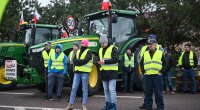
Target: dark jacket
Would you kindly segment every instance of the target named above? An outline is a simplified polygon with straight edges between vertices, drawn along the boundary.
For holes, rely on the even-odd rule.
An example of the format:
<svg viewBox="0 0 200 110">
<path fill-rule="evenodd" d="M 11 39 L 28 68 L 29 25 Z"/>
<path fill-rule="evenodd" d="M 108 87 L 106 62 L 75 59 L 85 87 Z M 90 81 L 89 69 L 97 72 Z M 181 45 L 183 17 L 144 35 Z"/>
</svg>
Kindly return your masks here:
<svg viewBox="0 0 200 110">
<path fill-rule="evenodd" d="M 190 52 L 185 52 L 183 56 L 182 63 L 183 64 L 179 66 L 182 68 L 182 66 L 185 70 L 186 69 L 196 68 L 198 63 L 198 59 L 195 53 L 194 54 L 193 58 L 194 62 L 194 66 L 190 66 L 189 56 Z"/>
<path fill-rule="evenodd" d="M 172 57 L 170 53 L 167 53 L 165 56 L 166 63 L 167 67 L 166 68 L 166 72 L 171 70 L 172 68 L 176 66 L 176 62 L 175 61 Z"/>
<path fill-rule="evenodd" d="M 118 71 L 114 70 L 103 70 L 99 72 L 101 73 L 101 79 L 105 81 L 108 81 L 113 79 L 117 79 L 118 77 Z M 113 64 L 118 63 L 118 49 L 115 47 L 113 47 L 111 55 L 112 58 L 108 60 L 105 60 L 105 64 Z M 107 48 L 103 48 L 103 52 L 102 55 L 103 53 L 103 57 L 107 49 L 110 45 L 108 45 Z M 98 60 L 99 62 L 99 59 Z"/>
<path fill-rule="evenodd" d="M 159 72 L 163 74 L 164 72 L 165 74 L 166 69 L 166 65 L 167 67 L 165 59 L 164 54 L 162 56 L 161 62 L 162 60 L 162 68 Z M 145 73 L 144 66 L 144 57 L 143 55 L 140 63 L 142 73 Z M 151 51 L 149 52 L 151 57 L 152 58 L 155 52 L 154 50 L 153 52 Z"/>
<path fill-rule="evenodd" d="M 134 67 L 128 66 L 130 67 L 125 67 L 124 63 L 125 61 L 125 57 L 124 59 L 125 55 L 122 56 L 121 64 L 123 68 L 124 72 L 133 72 L 136 66 L 137 61 L 136 63 L 136 57 L 134 55 Z M 128 54 L 126 53 L 130 61 L 131 57 L 135 54 Z"/>
<path fill-rule="evenodd" d="M 89 50 L 86 55 L 85 59 L 78 59 L 75 57 L 74 57 L 73 61 L 75 66 L 81 66 L 87 64 L 92 58 L 92 52 Z M 80 57 L 82 54 L 87 48 L 88 47 L 81 47 L 80 49 L 79 58 L 80 58 Z M 77 73 L 87 73 L 88 75 L 88 72 L 76 71 L 74 72 Z"/>
</svg>

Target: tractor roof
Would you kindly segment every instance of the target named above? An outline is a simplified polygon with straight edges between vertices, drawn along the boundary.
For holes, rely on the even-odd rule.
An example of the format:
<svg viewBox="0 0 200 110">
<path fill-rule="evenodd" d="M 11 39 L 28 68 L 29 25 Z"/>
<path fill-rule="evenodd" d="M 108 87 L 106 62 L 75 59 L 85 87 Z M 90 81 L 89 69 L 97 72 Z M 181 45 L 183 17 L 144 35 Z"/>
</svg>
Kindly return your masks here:
<svg viewBox="0 0 200 110">
<path fill-rule="evenodd" d="M 59 26 L 58 25 L 54 25 L 44 24 L 36 24 L 36 27 L 47 28 L 59 28 Z M 23 24 L 20 26 L 22 30 L 24 29 L 33 27 L 34 24 Z"/>
<path fill-rule="evenodd" d="M 111 9 L 111 11 L 114 15 L 114 13 L 121 16 L 134 16 L 139 13 L 137 12 L 139 11 L 125 10 L 121 10 Z M 86 15 L 85 14 L 84 18 L 89 19 L 93 19 L 105 16 L 107 16 L 107 14 L 105 14 L 109 11 L 105 10 L 102 10 L 104 11 L 100 11 Z"/>
</svg>

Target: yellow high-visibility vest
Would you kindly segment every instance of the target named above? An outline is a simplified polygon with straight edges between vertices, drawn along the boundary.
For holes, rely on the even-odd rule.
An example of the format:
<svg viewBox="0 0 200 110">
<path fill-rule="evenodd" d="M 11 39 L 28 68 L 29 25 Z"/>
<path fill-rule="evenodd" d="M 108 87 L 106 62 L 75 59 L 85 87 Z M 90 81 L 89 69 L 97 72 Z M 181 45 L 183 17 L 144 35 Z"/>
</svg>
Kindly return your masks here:
<svg viewBox="0 0 200 110">
<path fill-rule="evenodd" d="M 146 50 L 148 47 L 146 44 L 145 47 L 144 45 L 140 51 L 140 61 L 143 56 L 145 51 L 148 51 Z M 161 47 L 162 49 L 162 46 L 160 45 L 156 45 L 156 49 L 158 50 L 159 48 L 159 51 Z"/>
<path fill-rule="evenodd" d="M 134 54 L 132 54 L 130 61 L 128 57 L 128 56 L 125 52 L 124 57 L 124 63 L 125 67 L 130 67 L 128 66 L 134 67 Z"/>
<path fill-rule="evenodd" d="M 45 49 L 44 51 L 43 49 L 42 54 L 42 56 L 44 60 L 44 62 L 43 62 L 45 67 L 47 68 L 48 64 L 48 61 L 50 57 L 50 55 L 54 53 L 55 55 L 55 50 L 53 49 L 51 49 L 49 53 L 49 56 L 48 54 Z"/>
<path fill-rule="evenodd" d="M 63 70 L 64 68 L 64 64 L 63 59 L 64 61 L 64 55 L 65 55 L 62 51 L 59 56 L 58 56 L 56 60 L 55 55 L 55 53 L 51 54 L 51 57 L 50 55 L 52 62 L 51 69 L 55 69 L 54 68 L 59 70 Z"/>
<path fill-rule="evenodd" d="M 194 66 L 194 58 L 193 60 L 194 56 L 194 55 L 193 51 L 190 51 L 189 58 L 190 66 Z M 182 52 L 181 57 L 180 55 L 178 64 L 181 65 L 182 65 L 183 61 L 183 56 L 185 52 Z"/>
<path fill-rule="evenodd" d="M 92 58 L 87 64 L 80 66 L 75 66 L 75 71 L 87 72 L 91 72 L 93 64 L 93 56 Z M 76 57 L 76 59 L 82 59 L 82 60 L 85 59 L 86 56 L 89 50 L 90 49 L 87 49 L 81 54 L 80 58 L 79 58 L 80 50 L 81 49 L 77 50 Z"/>
<path fill-rule="evenodd" d="M 112 45 L 110 45 L 107 49 L 103 57 L 103 48 L 101 47 L 99 51 L 99 54 L 100 60 L 105 59 L 103 60 L 108 60 L 112 58 L 111 55 L 112 57 L 111 53 L 112 55 L 112 50 L 114 46 Z M 116 64 L 102 64 L 100 68 L 100 72 L 102 70 L 118 70 L 118 63 L 114 63 Z"/>
<path fill-rule="evenodd" d="M 143 73 L 149 75 L 154 74 L 159 74 L 159 72 L 162 68 L 162 61 L 161 61 L 163 53 L 162 51 L 157 49 L 154 54 L 152 58 L 151 57 L 149 51 L 146 51 L 144 54 L 144 67 L 145 73 Z"/>
<path fill-rule="evenodd" d="M 75 51 L 72 50 L 69 55 L 69 61 L 72 62 L 73 52 Z"/>
</svg>

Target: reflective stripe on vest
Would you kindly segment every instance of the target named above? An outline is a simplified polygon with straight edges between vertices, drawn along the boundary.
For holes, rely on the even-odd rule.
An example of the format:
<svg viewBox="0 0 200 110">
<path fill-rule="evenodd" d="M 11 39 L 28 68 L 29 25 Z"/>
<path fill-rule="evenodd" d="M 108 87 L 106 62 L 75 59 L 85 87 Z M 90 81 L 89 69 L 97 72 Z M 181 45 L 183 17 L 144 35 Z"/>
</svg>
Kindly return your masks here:
<svg viewBox="0 0 200 110">
<path fill-rule="evenodd" d="M 190 66 L 194 66 L 194 58 L 193 60 L 194 56 L 194 55 L 193 51 L 190 51 L 189 58 Z M 182 52 L 181 57 L 180 55 L 178 64 L 181 65 L 182 65 L 183 61 L 183 56 L 185 52 Z"/>
<path fill-rule="evenodd" d="M 144 54 L 144 66 L 145 74 L 149 75 L 154 74 L 158 74 L 159 72 L 162 68 L 162 60 L 161 62 L 163 52 L 160 50 L 156 50 L 152 58 L 151 57 L 149 51 L 146 51 Z"/>
<path fill-rule="evenodd" d="M 42 56 L 44 60 L 44 62 L 43 62 L 45 67 L 49 66 L 48 65 L 48 61 L 50 57 L 51 54 L 55 52 L 54 48 L 53 50 L 52 48 L 49 53 L 49 56 L 48 54 L 45 49 L 44 51 L 43 49 L 42 54 Z"/>
<path fill-rule="evenodd" d="M 132 54 L 130 61 L 128 57 L 128 56 L 125 52 L 124 57 L 124 63 L 125 67 L 130 67 L 128 66 L 134 67 L 134 54 Z"/>
<path fill-rule="evenodd" d="M 75 71 L 87 72 L 91 72 L 93 64 L 93 58 L 92 56 L 92 60 L 90 60 L 87 64 L 80 66 L 75 66 Z M 81 49 L 79 49 L 76 54 L 76 59 L 82 59 L 82 60 L 85 59 L 86 56 L 89 50 L 90 49 L 86 49 L 81 55 L 80 58 L 79 58 L 80 50 Z"/>
<path fill-rule="evenodd" d="M 103 55 L 103 48 L 101 47 L 99 51 L 99 54 L 100 60 L 104 59 L 102 60 L 107 60 L 111 59 L 112 50 L 114 46 L 112 45 L 110 45 L 107 49 L 103 57 L 102 53 Z M 118 70 L 118 63 L 114 63 L 116 64 L 102 64 L 100 68 L 100 70 Z"/>
<path fill-rule="evenodd" d="M 55 56 L 55 52 L 54 54 L 50 54 L 52 55 L 50 56 L 52 61 L 52 64 L 51 69 L 55 69 L 54 68 L 59 70 L 63 70 L 64 68 L 64 62 L 63 64 L 64 56 L 65 55 L 62 51 L 59 56 L 58 56 L 56 60 Z"/>
</svg>

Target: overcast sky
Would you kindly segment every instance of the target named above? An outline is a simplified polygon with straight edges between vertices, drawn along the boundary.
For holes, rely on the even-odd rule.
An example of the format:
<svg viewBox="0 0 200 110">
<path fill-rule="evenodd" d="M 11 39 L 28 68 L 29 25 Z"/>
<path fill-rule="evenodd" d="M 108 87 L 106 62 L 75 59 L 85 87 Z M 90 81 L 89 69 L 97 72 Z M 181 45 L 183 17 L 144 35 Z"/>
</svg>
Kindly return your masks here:
<svg viewBox="0 0 200 110">
<path fill-rule="evenodd" d="M 40 2 L 42 6 L 45 6 L 50 3 L 50 0 L 38 0 L 39 4 Z"/>
</svg>

